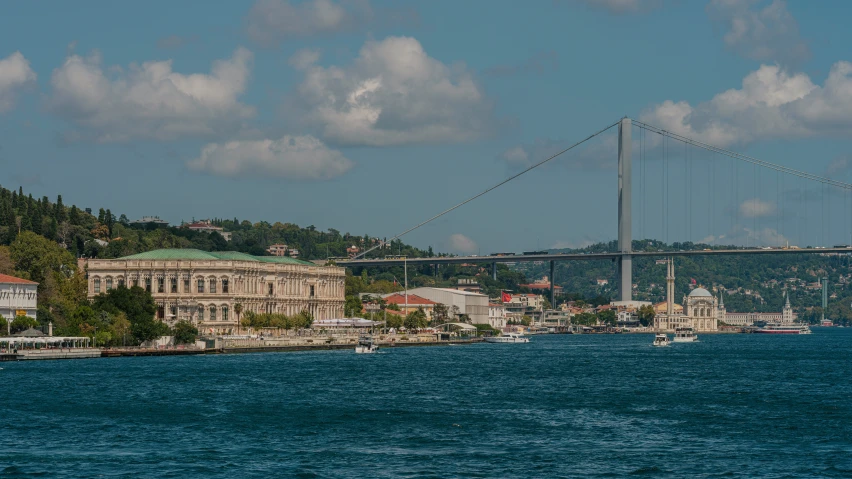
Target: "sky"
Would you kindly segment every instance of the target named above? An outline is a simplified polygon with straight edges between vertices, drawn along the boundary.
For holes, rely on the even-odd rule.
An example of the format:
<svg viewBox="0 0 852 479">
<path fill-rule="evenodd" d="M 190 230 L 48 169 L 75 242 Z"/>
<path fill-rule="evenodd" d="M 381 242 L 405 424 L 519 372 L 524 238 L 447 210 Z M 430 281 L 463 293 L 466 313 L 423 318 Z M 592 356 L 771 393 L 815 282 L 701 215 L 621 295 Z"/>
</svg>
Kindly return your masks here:
<svg viewBox="0 0 852 479">
<path fill-rule="evenodd" d="M 852 61 L 850 57 L 852 4 L 846 1 L 718 0 L 703 1 L 647 0 L 464 1 L 302 0 L 91 2 L 11 2 L 0 18 L 0 184 L 95 209 L 104 207 L 133 219 L 153 214 L 174 223 L 212 217 L 286 222 L 390 238 L 626 116 L 713 145 L 786 167 L 852 183 Z M 852 196 L 847 192 L 671 142 L 633 127 L 634 238 L 757 245 L 852 243 Z M 405 242 L 446 252 L 472 254 L 581 246 L 616 238 L 617 163 L 616 128 L 404 237 Z"/>
</svg>

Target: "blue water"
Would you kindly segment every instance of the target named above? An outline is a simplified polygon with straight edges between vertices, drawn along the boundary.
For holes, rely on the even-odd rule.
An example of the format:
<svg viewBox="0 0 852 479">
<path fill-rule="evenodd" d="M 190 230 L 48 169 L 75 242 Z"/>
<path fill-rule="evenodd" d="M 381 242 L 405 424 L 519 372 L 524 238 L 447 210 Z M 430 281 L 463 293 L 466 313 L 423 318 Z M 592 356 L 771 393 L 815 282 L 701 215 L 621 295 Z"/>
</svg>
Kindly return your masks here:
<svg viewBox="0 0 852 479">
<path fill-rule="evenodd" d="M 701 342 L 653 349 L 650 335 L 537 336 L 527 345 L 481 345 L 386 349 L 379 355 L 357 355 L 349 351 L 0 363 L 0 477 L 211 478 L 295 477 L 310 478 L 387 477 L 424 478 L 465 477 L 512 478 L 549 477 L 852 477 L 851 329 L 822 329 L 809 336 L 701 335 Z"/>
</svg>

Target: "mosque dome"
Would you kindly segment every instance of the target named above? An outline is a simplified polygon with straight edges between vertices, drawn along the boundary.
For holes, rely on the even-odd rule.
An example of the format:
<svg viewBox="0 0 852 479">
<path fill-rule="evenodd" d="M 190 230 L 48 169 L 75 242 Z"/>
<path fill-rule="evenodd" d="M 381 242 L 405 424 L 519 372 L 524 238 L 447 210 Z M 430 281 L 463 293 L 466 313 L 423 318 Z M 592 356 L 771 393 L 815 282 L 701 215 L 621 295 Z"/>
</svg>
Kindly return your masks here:
<svg viewBox="0 0 852 479">
<path fill-rule="evenodd" d="M 688 296 L 691 297 L 712 297 L 711 293 L 705 289 L 700 287 L 694 289 L 690 292 Z"/>
</svg>

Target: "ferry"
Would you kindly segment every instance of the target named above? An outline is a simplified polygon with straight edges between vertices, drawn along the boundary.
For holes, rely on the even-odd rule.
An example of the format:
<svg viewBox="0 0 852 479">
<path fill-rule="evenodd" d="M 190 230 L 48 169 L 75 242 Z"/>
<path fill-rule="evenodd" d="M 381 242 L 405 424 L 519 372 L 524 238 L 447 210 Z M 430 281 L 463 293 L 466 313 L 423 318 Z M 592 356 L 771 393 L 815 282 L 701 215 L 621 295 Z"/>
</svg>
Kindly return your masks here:
<svg viewBox="0 0 852 479">
<path fill-rule="evenodd" d="M 810 334 L 812 333 L 808 325 L 803 323 L 777 323 L 768 323 L 764 326 L 756 330 L 755 333 L 766 334 Z"/>
<path fill-rule="evenodd" d="M 695 342 L 698 340 L 698 336 L 695 333 L 694 329 L 690 327 L 685 327 L 681 328 L 677 328 L 675 332 L 674 342 Z"/>
<path fill-rule="evenodd" d="M 668 346 L 670 345 L 670 341 L 667 335 L 666 334 L 658 333 L 660 334 L 656 334 L 654 340 L 652 344 L 653 346 L 658 347 Z"/>
<path fill-rule="evenodd" d="M 493 337 L 486 337 L 482 340 L 489 343 L 528 343 L 529 339 L 517 333 L 504 333 L 499 336 Z"/>
<path fill-rule="evenodd" d="M 358 354 L 363 354 L 376 353 L 379 349 L 378 345 L 375 344 L 371 336 L 361 336 L 354 351 Z"/>
</svg>

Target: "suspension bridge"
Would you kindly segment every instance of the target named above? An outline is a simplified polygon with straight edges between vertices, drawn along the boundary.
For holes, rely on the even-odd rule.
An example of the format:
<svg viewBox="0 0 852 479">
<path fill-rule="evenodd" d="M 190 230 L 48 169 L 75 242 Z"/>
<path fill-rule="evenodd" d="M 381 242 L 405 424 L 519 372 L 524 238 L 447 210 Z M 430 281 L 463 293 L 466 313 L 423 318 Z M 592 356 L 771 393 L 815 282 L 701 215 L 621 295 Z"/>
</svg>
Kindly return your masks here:
<svg viewBox="0 0 852 479">
<path fill-rule="evenodd" d="M 618 131 L 617 144 L 618 172 L 617 195 L 617 251 L 598 253 L 548 253 L 412 258 L 366 258 L 367 254 L 383 246 L 383 242 L 350 259 L 336 261 L 338 265 L 353 267 L 374 267 L 403 265 L 490 264 L 496 280 L 497 263 L 550 262 L 550 290 L 553 303 L 554 264 L 559 261 L 613 260 L 618 264 L 618 301 L 632 301 L 632 262 L 634 257 L 665 256 L 852 253 L 852 184 L 762 160 L 716 146 L 625 117 L 471 197 L 394 236 L 393 241 L 475 200 L 616 127 Z M 720 204 L 727 204 L 728 230 L 732 237 L 742 234 L 746 244 L 733 248 L 713 248 L 666 251 L 634 250 L 633 235 L 634 221 L 638 227 L 640 237 L 647 237 L 648 228 L 666 242 L 676 233 L 683 238 L 693 238 L 696 233 L 702 238 L 698 243 L 720 242 L 727 237 L 714 232 L 724 226 L 718 218 Z M 634 216 L 633 180 L 638 180 L 638 214 Z M 818 246 L 790 246 L 789 237 L 801 244 L 810 237 Z M 694 217 L 704 217 L 707 224 L 703 232 L 694 221 Z M 829 245 L 831 239 L 839 237 L 849 244 Z M 633 172 L 634 146 L 639 164 L 638 172 Z M 680 188 L 683 192 L 683 198 L 671 197 Z M 679 221 L 672 222 L 672 215 L 680 216 Z M 634 128 L 638 131 L 637 139 L 633 138 Z M 672 214 L 673 207 L 682 211 Z M 696 207 L 703 210 L 695 214 Z"/>
</svg>

